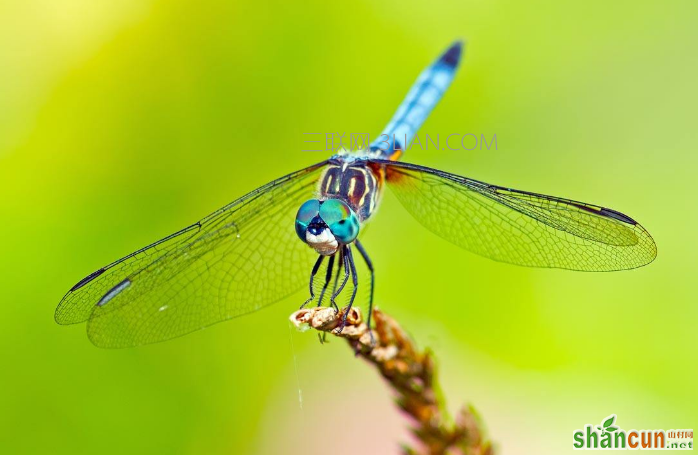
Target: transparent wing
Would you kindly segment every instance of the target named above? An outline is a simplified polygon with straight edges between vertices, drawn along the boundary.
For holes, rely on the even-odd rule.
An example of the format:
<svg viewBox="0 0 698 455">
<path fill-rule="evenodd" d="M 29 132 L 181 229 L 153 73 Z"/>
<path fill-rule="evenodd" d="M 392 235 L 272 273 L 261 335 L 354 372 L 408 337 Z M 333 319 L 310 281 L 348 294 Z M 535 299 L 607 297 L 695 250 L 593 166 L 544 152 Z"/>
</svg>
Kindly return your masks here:
<svg viewBox="0 0 698 455">
<path fill-rule="evenodd" d="M 421 224 L 443 238 L 467 250 L 498 261 L 526 266 L 550 267 L 586 271 L 609 271 L 635 268 L 648 264 L 656 257 L 656 245 L 647 231 L 637 222 L 622 213 L 595 205 L 492 185 L 441 171 L 412 164 L 381 160 L 370 160 L 375 164 L 385 166 L 387 181 L 402 204 Z"/>
<path fill-rule="evenodd" d="M 60 325 L 88 321 L 87 331 L 91 342 L 102 347 L 128 347 L 161 341 L 183 335 L 221 321 L 252 312 L 292 294 L 306 284 L 315 254 L 297 238 L 293 225 L 296 211 L 302 202 L 316 196 L 317 181 L 326 162 L 322 162 L 276 180 L 246 195 L 188 227 L 94 272 L 76 284 L 63 298 L 56 310 L 55 319 Z"/>
</svg>

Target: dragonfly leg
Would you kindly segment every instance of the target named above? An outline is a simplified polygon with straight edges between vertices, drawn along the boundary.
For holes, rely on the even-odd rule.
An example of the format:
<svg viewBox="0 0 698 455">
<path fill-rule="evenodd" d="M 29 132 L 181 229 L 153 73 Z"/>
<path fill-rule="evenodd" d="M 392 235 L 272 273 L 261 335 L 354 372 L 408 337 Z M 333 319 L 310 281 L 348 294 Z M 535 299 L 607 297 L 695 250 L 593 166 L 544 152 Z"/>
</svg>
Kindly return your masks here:
<svg viewBox="0 0 698 455">
<path fill-rule="evenodd" d="M 310 302 L 314 299 L 314 292 L 313 288 L 314 278 L 318 271 L 323 261 L 324 256 L 320 254 L 313 268 L 311 273 L 309 285 L 310 297 L 302 304 L 300 308 L 302 309 Z"/>
<path fill-rule="evenodd" d="M 333 293 L 331 297 L 331 303 L 337 312 L 338 311 L 338 307 L 335 301 L 336 297 L 340 294 L 346 285 L 350 276 L 348 255 L 350 254 L 349 251 L 348 246 L 342 246 L 342 260 L 344 264 L 344 269 L 345 273 L 344 278 L 342 282 L 336 289 Z"/>
<path fill-rule="evenodd" d="M 342 250 L 338 253 L 339 258 L 338 265 L 336 273 L 333 287 L 331 295 L 334 295 L 339 283 L 339 279 L 341 271 L 344 266 L 344 258 Z M 339 310 L 334 300 L 331 300 L 331 305 L 337 313 Z"/>
<path fill-rule="evenodd" d="M 352 294 L 348 304 L 344 309 L 344 313 L 340 324 L 338 327 L 337 333 L 341 333 L 346 324 L 346 320 L 349 312 L 352 306 L 356 296 L 358 288 L 358 276 L 350 247 L 345 245 L 346 250 L 345 259 L 345 264 L 347 264 L 347 269 L 351 268 L 351 274 L 353 286 Z M 345 276 L 345 284 L 347 278 L 349 278 Z"/>
<path fill-rule="evenodd" d="M 322 305 L 323 298 L 330 282 L 332 277 L 333 267 L 335 259 L 335 255 L 331 255 L 329 259 L 327 269 L 325 280 L 324 284 L 319 297 L 317 305 L 318 307 Z"/>
<path fill-rule="evenodd" d="M 371 322 L 373 306 L 374 292 L 375 280 L 374 267 L 371 260 L 368 255 L 362 244 L 356 238 L 355 243 L 358 250 L 362 256 L 369 270 L 371 275 L 370 290 L 369 305 L 368 310 L 367 325 L 371 336 L 371 343 L 375 345 L 375 341 L 373 338 L 373 332 L 370 331 L 371 327 Z"/>
</svg>

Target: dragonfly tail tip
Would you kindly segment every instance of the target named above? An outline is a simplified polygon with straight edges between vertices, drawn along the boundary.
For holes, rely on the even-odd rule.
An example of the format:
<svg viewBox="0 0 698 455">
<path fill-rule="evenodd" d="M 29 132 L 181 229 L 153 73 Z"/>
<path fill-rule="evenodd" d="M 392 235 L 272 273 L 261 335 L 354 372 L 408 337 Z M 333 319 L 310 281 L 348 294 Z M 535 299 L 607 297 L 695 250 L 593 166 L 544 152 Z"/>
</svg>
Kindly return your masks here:
<svg viewBox="0 0 698 455">
<path fill-rule="evenodd" d="M 449 47 L 439 59 L 439 62 L 443 63 L 450 67 L 454 68 L 458 66 L 461 58 L 463 48 L 465 44 L 464 40 L 458 39 Z"/>
</svg>

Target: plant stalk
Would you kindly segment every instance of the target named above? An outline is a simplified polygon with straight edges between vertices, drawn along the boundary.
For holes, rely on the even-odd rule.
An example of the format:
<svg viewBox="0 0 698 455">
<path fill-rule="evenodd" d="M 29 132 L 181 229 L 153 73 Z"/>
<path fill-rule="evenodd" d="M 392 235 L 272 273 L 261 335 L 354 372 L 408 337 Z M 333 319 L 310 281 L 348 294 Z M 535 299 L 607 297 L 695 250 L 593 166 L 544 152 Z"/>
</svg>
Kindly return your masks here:
<svg viewBox="0 0 698 455">
<path fill-rule="evenodd" d="M 344 312 L 324 307 L 297 310 L 289 319 L 300 330 L 314 329 L 346 339 L 355 354 L 363 358 L 376 368 L 395 394 L 397 406 L 411 419 L 411 430 L 415 438 L 415 445 L 402 445 L 402 452 L 407 455 L 490 455 L 494 453 L 491 442 L 484 437 L 482 422 L 472 407 L 463 407 L 453 421 L 447 414 L 440 398 L 433 353 L 429 350 L 419 351 L 415 344 L 396 321 L 378 309 L 373 311 L 374 329 L 370 330 L 364 322 L 359 308 L 352 308 L 347 315 L 346 325 L 339 333 L 337 329 L 341 322 Z"/>
</svg>

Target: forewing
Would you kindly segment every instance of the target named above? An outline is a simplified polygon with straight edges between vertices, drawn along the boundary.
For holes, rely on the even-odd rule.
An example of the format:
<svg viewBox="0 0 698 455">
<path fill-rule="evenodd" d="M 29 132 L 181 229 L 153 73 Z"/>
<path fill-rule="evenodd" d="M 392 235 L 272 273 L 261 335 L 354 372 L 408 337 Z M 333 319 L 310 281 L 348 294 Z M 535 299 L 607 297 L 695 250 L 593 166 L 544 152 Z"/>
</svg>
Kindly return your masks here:
<svg viewBox="0 0 698 455">
<path fill-rule="evenodd" d="M 647 231 L 633 219 L 617 211 L 590 204 L 492 185 L 430 168 L 404 163 L 382 160 L 370 160 L 376 164 L 385 167 L 388 184 L 406 209 L 423 225 L 441 237 L 467 250 L 498 261 L 526 266 L 550 267 L 586 271 L 609 271 L 635 268 L 648 264 L 656 257 L 656 245 Z"/>
<path fill-rule="evenodd" d="M 316 196 L 317 182 L 324 166 L 323 162 L 276 180 L 244 196 L 189 227 L 100 269 L 79 282 L 63 298 L 56 311 L 56 322 L 67 324 L 88 320 L 88 336 L 94 344 L 104 347 L 124 347 L 152 343 L 176 337 L 224 320 L 252 312 L 291 294 L 307 283 L 307 277 L 315 255 L 296 235 L 293 225 L 295 213 L 302 202 Z"/>
</svg>

